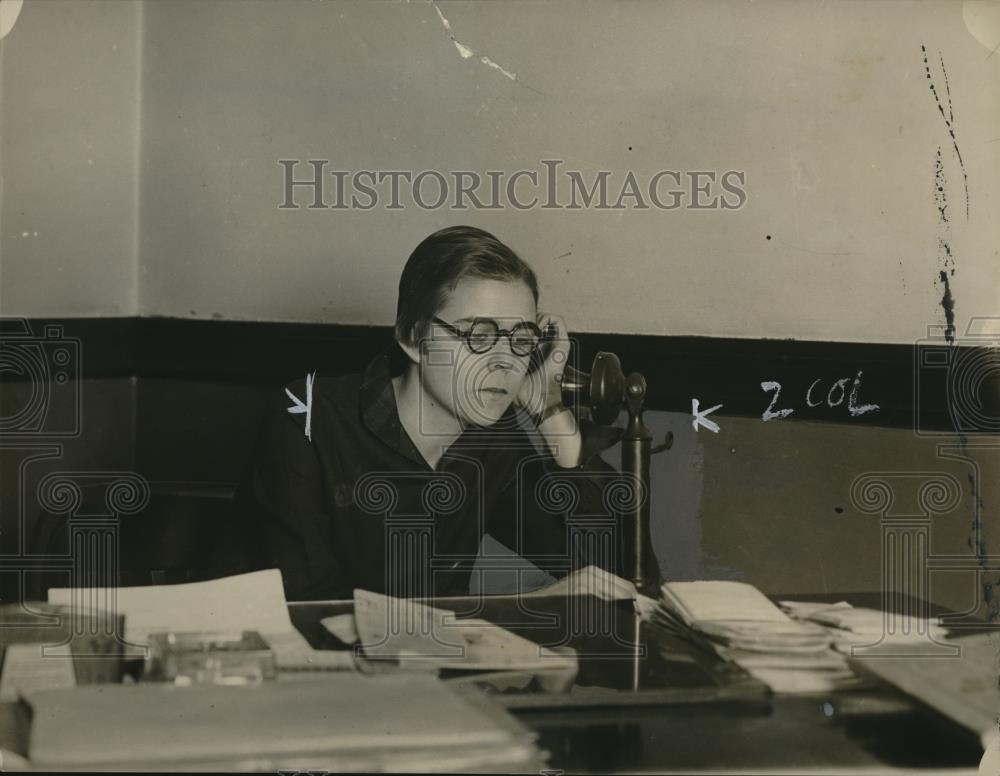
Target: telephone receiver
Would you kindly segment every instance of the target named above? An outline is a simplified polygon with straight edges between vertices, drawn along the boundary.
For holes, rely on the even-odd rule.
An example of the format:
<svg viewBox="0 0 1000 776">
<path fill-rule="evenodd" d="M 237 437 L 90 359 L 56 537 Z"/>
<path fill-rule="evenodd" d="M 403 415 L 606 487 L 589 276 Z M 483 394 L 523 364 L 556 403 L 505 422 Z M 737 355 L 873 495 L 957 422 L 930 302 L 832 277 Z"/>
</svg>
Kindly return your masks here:
<svg viewBox="0 0 1000 776">
<path fill-rule="evenodd" d="M 595 356 L 590 373 L 583 372 L 568 364 L 563 371 L 561 380 L 563 403 L 569 407 L 576 405 L 589 407 L 592 420 L 599 425 L 610 425 L 615 422 L 624 404 L 626 380 L 621 368 L 619 358 L 613 353 L 600 351 Z"/>
<path fill-rule="evenodd" d="M 610 425 L 614 423 L 624 405 L 626 381 L 618 356 L 609 352 L 600 351 L 596 354 L 589 374 L 577 369 L 567 362 L 563 368 L 561 378 L 563 404 L 568 407 L 585 406 L 590 410 L 592 420 L 601 425 Z M 549 355 L 557 330 L 553 323 L 543 329 L 539 346 L 532 356 L 528 372 L 533 372 L 538 369 Z"/>
</svg>

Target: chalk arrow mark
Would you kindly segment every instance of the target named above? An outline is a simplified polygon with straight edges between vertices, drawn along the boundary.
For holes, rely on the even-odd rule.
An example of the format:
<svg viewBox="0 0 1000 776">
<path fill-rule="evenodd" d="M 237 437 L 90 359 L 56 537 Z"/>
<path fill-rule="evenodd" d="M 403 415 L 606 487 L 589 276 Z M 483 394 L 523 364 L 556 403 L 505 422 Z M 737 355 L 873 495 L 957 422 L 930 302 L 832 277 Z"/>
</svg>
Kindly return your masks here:
<svg viewBox="0 0 1000 776">
<path fill-rule="evenodd" d="M 286 387 L 285 392 L 294 404 L 286 409 L 289 414 L 305 414 L 305 435 L 311 442 L 311 411 L 313 384 L 315 376 L 315 371 L 306 375 L 306 399 L 305 404 Z"/>
<path fill-rule="evenodd" d="M 701 426 L 715 433 L 719 432 L 720 426 L 715 422 L 707 418 L 707 415 L 721 408 L 723 405 L 719 404 L 704 410 L 699 409 L 700 404 L 698 399 L 692 398 L 692 411 L 693 416 L 692 425 L 696 432 Z"/>
</svg>

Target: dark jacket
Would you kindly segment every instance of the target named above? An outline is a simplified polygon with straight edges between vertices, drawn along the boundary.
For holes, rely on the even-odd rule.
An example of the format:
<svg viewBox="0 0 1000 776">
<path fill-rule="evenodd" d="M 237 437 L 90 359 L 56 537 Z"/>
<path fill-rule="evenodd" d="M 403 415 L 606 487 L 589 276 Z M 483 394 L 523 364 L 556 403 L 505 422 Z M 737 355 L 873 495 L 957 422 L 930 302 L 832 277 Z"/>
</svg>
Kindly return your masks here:
<svg viewBox="0 0 1000 776">
<path fill-rule="evenodd" d="M 253 457 L 236 495 L 236 509 L 248 522 L 262 556 L 261 565 L 281 568 L 288 600 L 350 598 L 355 587 L 404 597 L 467 595 L 471 573 L 484 532 L 556 577 L 590 562 L 619 573 L 621 562 L 617 523 L 608 506 L 609 488 L 622 483 L 622 476 L 599 457 L 597 447 L 608 442 L 584 433 L 584 463 L 574 469 L 560 468 L 519 413 L 511 409 L 494 427 L 471 427 L 450 445 L 434 470 L 424 460 L 400 423 L 390 377 L 402 367 L 395 345 L 373 360 L 364 374 L 314 379 L 309 416 L 309 438 L 305 434 L 307 414 L 287 411 L 295 405 L 284 391 L 278 392 L 263 421 Z M 304 405 L 307 393 L 305 378 L 287 387 Z"/>
</svg>

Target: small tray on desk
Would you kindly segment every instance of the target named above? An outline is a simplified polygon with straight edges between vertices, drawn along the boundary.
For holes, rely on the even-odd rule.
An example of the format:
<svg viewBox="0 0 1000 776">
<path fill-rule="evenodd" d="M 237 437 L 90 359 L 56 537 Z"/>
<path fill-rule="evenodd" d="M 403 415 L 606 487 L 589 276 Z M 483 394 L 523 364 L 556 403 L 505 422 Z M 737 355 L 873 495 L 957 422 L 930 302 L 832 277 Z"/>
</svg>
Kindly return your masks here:
<svg viewBox="0 0 1000 776">
<path fill-rule="evenodd" d="M 243 631 L 238 633 L 222 632 L 172 632 L 152 633 L 149 637 L 149 656 L 145 665 L 143 678 L 147 680 L 172 682 L 179 685 L 208 682 L 227 684 L 250 683 L 274 678 L 277 672 L 275 654 L 257 631 Z"/>
</svg>

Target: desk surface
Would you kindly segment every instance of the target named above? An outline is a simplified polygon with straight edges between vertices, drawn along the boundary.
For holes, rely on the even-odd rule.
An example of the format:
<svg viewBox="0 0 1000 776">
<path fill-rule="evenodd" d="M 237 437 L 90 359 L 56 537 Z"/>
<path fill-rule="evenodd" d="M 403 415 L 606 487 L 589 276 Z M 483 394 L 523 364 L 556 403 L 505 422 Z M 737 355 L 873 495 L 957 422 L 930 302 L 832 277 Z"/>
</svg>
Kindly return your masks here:
<svg viewBox="0 0 1000 776">
<path fill-rule="evenodd" d="M 427 603 L 456 612 L 457 616 L 486 618 L 544 646 L 570 645 L 578 652 L 580 667 L 574 686 L 565 694 L 552 694 L 537 690 L 494 693 L 491 697 L 537 733 L 539 745 L 550 753 L 549 768 L 571 772 L 651 771 L 770 772 L 883 772 L 889 769 L 961 769 L 974 774 L 983 752 L 977 737 L 933 711 L 888 688 L 805 696 L 771 696 L 766 688 L 741 671 L 709 657 L 687 643 L 651 630 L 636 620 L 630 602 L 606 602 L 591 598 L 489 596 L 440 599 Z M 325 616 L 352 611 L 352 602 L 289 603 L 291 620 L 315 648 L 346 649 L 320 624 Z M 13 704 L 0 704 L 0 745 L 16 752 Z M 802 597 L 812 600 L 846 600 L 857 605 L 879 605 L 878 597 L 848 594 Z"/>
<path fill-rule="evenodd" d="M 572 645 L 580 659 L 579 675 L 569 693 L 554 695 L 541 692 L 504 693 L 493 696 L 539 734 L 539 744 L 551 753 L 550 767 L 567 771 L 704 770 L 805 771 L 954 768 L 975 770 L 983 753 L 977 737 L 935 712 L 886 687 L 808 696 L 771 696 L 767 688 L 745 674 L 706 655 L 689 644 L 652 631 L 636 620 L 630 602 L 604 602 L 591 598 L 493 596 L 439 599 L 427 603 L 456 612 L 457 616 L 488 619 L 544 646 Z M 324 616 L 351 611 L 351 602 L 290 603 L 292 620 L 316 648 L 344 648 L 319 622 Z M 879 606 L 878 595 L 847 594 L 798 597 L 807 600 L 846 600 L 858 606 Z"/>
</svg>

